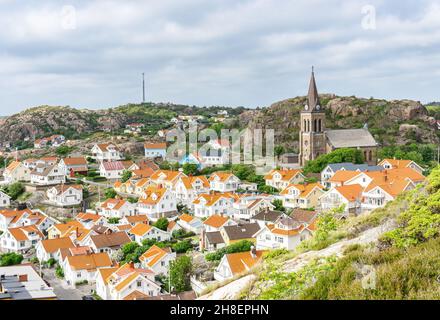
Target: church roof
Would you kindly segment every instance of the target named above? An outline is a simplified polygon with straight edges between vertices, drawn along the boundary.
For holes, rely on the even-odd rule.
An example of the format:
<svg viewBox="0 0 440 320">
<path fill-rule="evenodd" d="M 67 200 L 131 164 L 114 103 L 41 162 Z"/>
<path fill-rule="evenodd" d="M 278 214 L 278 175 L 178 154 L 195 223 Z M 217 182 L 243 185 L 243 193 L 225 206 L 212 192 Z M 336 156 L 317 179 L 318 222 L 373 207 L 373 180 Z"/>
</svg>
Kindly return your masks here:
<svg viewBox="0 0 440 320">
<path fill-rule="evenodd" d="M 371 134 L 367 129 L 363 128 L 364 129 L 352 129 L 330 130 L 326 131 L 326 136 L 330 145 L 334 148 L 344 148 L 367 147 L 376 147 L 377 143 Z"/>
</svg>

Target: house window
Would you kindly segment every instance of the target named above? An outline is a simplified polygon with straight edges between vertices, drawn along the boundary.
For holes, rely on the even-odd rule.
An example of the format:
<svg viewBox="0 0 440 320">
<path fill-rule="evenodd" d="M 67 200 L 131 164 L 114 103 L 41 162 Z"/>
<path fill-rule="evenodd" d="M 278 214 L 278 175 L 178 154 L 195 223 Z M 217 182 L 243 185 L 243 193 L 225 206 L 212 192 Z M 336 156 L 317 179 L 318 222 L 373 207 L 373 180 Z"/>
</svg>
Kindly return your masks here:
<svg viewBox="0 0 440 320">
<path fill-rule="evenodd" d="M 142 287 L 142 281 L 140 280 L 137 281 L 137 286 L 138 288 Z"/>
</svg>

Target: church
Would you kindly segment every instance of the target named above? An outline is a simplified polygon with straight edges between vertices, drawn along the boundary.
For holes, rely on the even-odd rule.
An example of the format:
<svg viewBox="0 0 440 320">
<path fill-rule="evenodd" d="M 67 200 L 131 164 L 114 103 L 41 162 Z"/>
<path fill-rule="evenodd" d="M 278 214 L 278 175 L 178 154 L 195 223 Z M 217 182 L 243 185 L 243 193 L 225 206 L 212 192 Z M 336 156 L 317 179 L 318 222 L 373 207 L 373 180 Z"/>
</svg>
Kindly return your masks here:
<svg viewBox="0 0 440 320">
<path fill-rule="evenodd" d="M 325 125 L 326 119 L 325 111 L 321 105 L 316 84 L 313 68 L 312 71 L 307 99 L 307 103 L 304 107 L 300 114 L 299 152 L 298 159 L 300 166 L 304 166 L 309 160 L 313 160 L 322 155 L 341 148 L 356 148 L 362 150 L 364 156 L 365 162 L 371 165 L 375 165 L 377 160 L 377 149 L 378 145 L 374 138 L 369 131 L 367 127 L 360 129 L 351 129 L 327 130 Z"/>
</svg>

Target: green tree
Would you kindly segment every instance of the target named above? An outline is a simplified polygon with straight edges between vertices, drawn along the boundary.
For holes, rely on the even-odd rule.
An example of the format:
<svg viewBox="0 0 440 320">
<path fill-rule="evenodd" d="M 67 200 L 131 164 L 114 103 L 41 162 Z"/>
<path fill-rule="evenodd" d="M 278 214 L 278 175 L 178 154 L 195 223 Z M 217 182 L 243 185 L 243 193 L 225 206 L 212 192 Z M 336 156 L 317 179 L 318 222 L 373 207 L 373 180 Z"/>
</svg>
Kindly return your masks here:
<svg viewBox="0 0 440 320">
<path fill-rule="evenodd" d="M 284 147 L 280 145 L 276 145 L 278 146 L 275 146 L 274 151 L 275 155 L 277 158 L 278 160 L 279 158 L 285 151 Z"/>
<path fill-rule="evenodd" d="M 208 261 L 217 261 L 221 260 L 224 255 L 227 254 L 233 253 L 250 251 L 251 247 L 255 244 L 254 243 L 248 240 L 242 240 L 220 249 L 214 252 L 213 252 L 206 254 L 205 259 Z"/>
<path fill-rule="evenodd" d="M 172 245 L 172 249 L 177 253 L 185 253 L 192 249 L 193 247 L 191 240 L 185 240 L 176 243 Z"/>
<path fill-rule="evenodd" d="M 199 174 L 198 165 L 196 164 L 189 163 L 185 163 L 183 166 L 183 171 L 186 175 L 191 176 L 195 176 Z"/>
<path fill-rule="evenodd" d="M 132 176 L 132 172 L 128 170 L 124 170 L 121 176 L 121 181 L 124 183 L 129 180 Z"/>
<path fill-rule="evenodd" d="M 107 220 L 109 224 L 118 224 L 120 219 L 121 218 L 115 217 L 110 217 L 112 218 L 108 218 Z"/>
<path fill-rule="evenodd" d="M 362 151 L 357 149 L 351 148 L 342 148 L 320 156 L 314 160 L 308 161 L 304 168 L 304 173 L 320 173 L 328 164 L 335 163 L 350 162 L 356 164 L 361 164 L 364 162 L 363 155 Z"/>
<path fill-rule="evenodd" d="M 112 188 L 107 188 L 109 189 L 106 189 L 104 193 L 105 199 L 115 198 L 117 196 L 117 192 Z"/>
<path fill-rule="evenodd" d="M 170 281 L 173 291 L 177 293 L 185 291 L 191 290 L 190 280 L 190 276 L 192 272 L 193 265 L 190 257 L 185 255 L 178 258 L 174 261 L 170 261 Z"/>
<path fill-rule="evenodd" d="M 23 257 L 21 254 L 13 253 L 14 252 L 10 253 L 7 253 L 0 255 L 0 266 L 8 266 L 21 264 Z"/>
<path fill-rule="evenodd" d="M 169 223 L 167 218 L 163 217 L 161 218 L 159 218 L 154 225 L 156 227 L 161 230 L 166 231 Z"/>
<path fill-rule="evenodd" d="M 285 212 L 286 210 L 284 206 L 283 207 L 283 203 L 282 200 L 278 199 L 276 199 L 272 202 L 273 203 L 271 204 L 275 206 L 275 210 Z"/>
<path fill-rule="evenodd" d="M 12 200 L 16 200 L 25 190 L 25 188 L 23 184 L 19 182 L 15 182 L 6 187 L 6 193 L 10 196 Z"/>
<path fill-rule="evenodd" d="M 64 145 L 60 146 L 55 150 L 55 151 L 58 156 L 65 156 L 71 153 L 73 149 L 74 148 Z"/>
</svg>

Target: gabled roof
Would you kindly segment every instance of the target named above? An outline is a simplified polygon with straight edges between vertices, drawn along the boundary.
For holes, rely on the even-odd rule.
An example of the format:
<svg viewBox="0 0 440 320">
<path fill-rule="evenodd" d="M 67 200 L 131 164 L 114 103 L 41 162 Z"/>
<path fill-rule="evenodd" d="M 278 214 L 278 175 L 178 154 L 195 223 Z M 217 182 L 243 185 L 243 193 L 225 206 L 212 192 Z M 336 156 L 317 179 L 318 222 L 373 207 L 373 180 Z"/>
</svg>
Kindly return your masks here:
<svg viewBox="0 0 440 320">
<path fill-rule="evenodd" d="M 87 161 L 85 157 L 70 157 L 62 159 L 65 165 L 69 166 L 78 165 L 82 165 L 87 166 Z"/>
<path fill-rule="evenodd" d="M 201 181 L 203 187 L 208 188 L 209 186 L 209 182 L 206 176 L 190 176 L 188 177 L 181 177 L 180 179 L 184 185 L 186 189 L 190 190 L 193 189 L 193 183 L 197 181 Z"/>
<path fill-rule="evenodd" d="M 251 218 L 253 220 L 265 221 L 270 222 L 275 222 L 279 217 L 283 215 L 283 212 L 279 211 L 267 210 L 263 210 L 261 211 Z"/>
<path fill-rule="evenodd" d="M 274 175 L 277 173 L 281 175 L 281 180 L 283 181 L 290 182 L 291 180 L 292 179 L 299 174 L 303 174 L 301 170 L 297 170 L 293 169 L 291 170 L 271 170 L 264 178 L 265 180 L 269 180 L 273 179 L 273 175 Z"/>
<path fill-rule="evenodd" d="M 179 219 L 188 223 L 190 223 L 197 218 L 195 218 L 195 217 L 185 213 L 181 215 L 180 214 Z"/>
<path fill-rule="evenodd" d="M 336 190 L 346 199 L 351 202 L 360 199 L 362 194 L 362 190 L 363 190 L 362 186 L 358 184 L 353 184 L 355 185 L 346 185 L 335 187 Z"/>
<path fill-rule="evenodd" d="M 363 129 L 346 129 L 330 130 L 326 131 L 326 136 L 328 141 L 332 147 L 337 148 L 344 148 L 367 147 L 376 147 L 377 143 L 371 134 L 367 129 L 361 128 Z"/>
<path fill-rule="evenodd" d="M 107 253 L 92 253 L 94 254 L 85 255 L 67 256 L 67 262 L 73 270 L 88 270 L 92 271 L 99 268 L 110 267 L 112 266 L 112 262 L 110 258 Z"/>
<path fill-rule="evenodd" d="M 128 202 L 122 199 L 113 199 L 112 198 L 105 200 L 100 207 L 104 209 L 118 210 L 119 209 L 127 203 Z"/>
<path fill-rule="evenodd" d="M 141 261 L 145 261 L 148 267 L 152 268 L 157 263 L 163 258 L 167 255 L 171 253 L 171 249 L 169 248 L 161 248 L 155 245 L 153 245 L 144 254 L 143 253 L 139 259 Z"/>
<path fill-rule="evenodd" d="M 37 234 L 40 238 L 44 238 L 44 236 L 35 225 L 28 225 L 30 226 L 25 226 L 13 228 L 8 228 L 9 233 L 18 241 L 24 241 L 29 240 L 28 235 L 29 233 L 33 233 Z"/>
<path fill-rule="evenodd" d="M 144 146 L 145 149 L 165 149 L 167 148 L 167 144 L 165 143 L 145 143 Z"/>
<path fill-rule="evenodd" d="M 136 215 L 134 216 L 125 216 L 124 218 L 128 223 L 132 224 L 136 223 L 141 222 L 147 223 L 149 220 L 147 216 L 145 215 Z"/>
<path fill-rule="evenodd" d="M 260 227 L 258 223 L 247 223 L 249 224 L 238 225 L 228 226 L 224 226 L 223 228 L 225 232 L 229 239 L 230 240 L 237 240 L 253 238 L 254 234 L 260 230 Z"/>
<path fill-rule="evenodd" d="M 101 144 L 96 144 L 97 147 L 103 152 L 107 152 L 109 149 L 109 147 L 114 147 L 115 150 L 118 150 L 117 146 L 111 143 L 105 143 Z"/>
<path fill-rule="evenodd" d="M 236 177 L 238 179 L 233 173 L 229 172 L 219 172 L 221 171 L 212 173 L 210 177 L 209 176 L 209 181 L 212 181 L 218 177 L 221 182 L 225 182 L 232 177 Z"/>
<path fill-rule="evenodd" d="M 322 190 L 325 188 L 319 183 L 310 183 L 308 184 L 291 184 L 284 189 L 284 190 L 280 192 L 280 195 L 287 195 L 290 189 L 293 188 L 297 189 L 300 193 L 299 197 L 306 197 L 316 188 Z"/>
<path fill-rule="evenodd" d="M 99 220 L 103 217 L 97 214 L 91 213 L 85 213 L 81 212 L 80 214 L 79 212 L 75 219 L 85 221 L 90 220 L 94 222 L 100 221 Z"/>
<path fill-rule="evenodd" d="M 256 255 L 254 258 L 251 254 L 251 252 L 240 252 L 238 253 L 226 254 L 226 259 L 231 270 L 234 275 L 242 273 L 247 271 L 256 265 L 262 258 L 264 251 L 258 250 L 256 251 Z"/>
<path fill-rule="evenodd" d="M 117 232 L 113 232 L 109 234 L 103 234 L 92 236 L 89 237 L 94 244 L 97 249 L 104 248 L 110 247 L 111 248 L 117 247 L 120 247 L 125 244 L 131 242 L 130 238 L 125 231 L 121 231 Z"/>
<path fill-rule="evenodd" d="M 138 223 L 128 232 L 130 233 L 139 236 L 143 236 L 149 232 L 153 227 L 153 226 L 143 223 Z"/>
<path fill-rule="evenodd" d="M 117 161 L 103 162 L 102 164 L 105 170 L 108 171 L 116 171 L 125 170 L 131 167 L 134 163 L 133 161 L 129 160 L 125 161 Z"/>
<path fill-rule="evenodd" d="M 209 217 L 202 223 L 205 225 L 210 226 L 217 229 L 221 227 L 227 223 L 229 219 L 228 217 L 219 215 L 213 215 Z"/>
<path fill-rule="evenodd" d="M 206 203 L 204 205 L 208 207 L 213 205 L 218 201 L 223 198 L 224 199 L 233 199 L 234 201 L 239 197 L 236 195 L 234 195 L 230 193 L 226 192 L 227 193 L 220 193 L 200 194 L 193 202 L 193 204 L 198 204 L 202 202 L 202 198 Z"/>
<path fill-rule="evenodd" d="M 71 188 L 75 189 L 76 190 L 81 190 L 81 192 L 83 188 L 82 185 L 78 185 L 78 184 L 71 185 L 61 184 L 62 185 L 58 185 L 51 188 L 50 189 L 54 188 L 57 192 L 57 195 L 59 195 L 67 191 Z"/>
<path fill-rule="evenodd" d="M 75 246 L 70 238 L 71 237 L 63 237 L 61 238 L 49 239 L 43 240 L 42 239 L 41 244 L 46 252 L 47 253 L 53 253 L 59 250 L 59 249 L 63 249 L 75 247 Z"/>
<path fill-rule="evenodd" d="M 362 173 L 356 171 L 338 170 L 328 181 L 328 182 L 339 183 L 344 183 L 356 177 Z"/>
<path fill-rule="evenodd" d="M 328 167 L 330 167 L 334 173 L 340 170 L 353 171 L 363 171 L 361 172 L 368 171 L 382 171 L 385 169 L 381 166 L 371 166 L 367 164 L 363 164 L 343 163 L 335 163 L 331 164 L 328 164 Z"/>
<path fill-rule="evenodd" d="M 20 161 L 13 161 L 7 166 L 6 170 L 11 171 L 12 171 L 19 167 L 21 163 Z"/>
<path fill-rule="evenodd" d="M 382 167 L 385 163 L 389 163 L 392 167 L 396 169 L 401 168 L 405 168 L 409 166 L 409 165 L 414 162 L 411 160 L 406 160 L 388 159 L 384 159 L 378 164 Z"/>
</svg>

